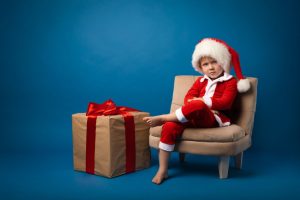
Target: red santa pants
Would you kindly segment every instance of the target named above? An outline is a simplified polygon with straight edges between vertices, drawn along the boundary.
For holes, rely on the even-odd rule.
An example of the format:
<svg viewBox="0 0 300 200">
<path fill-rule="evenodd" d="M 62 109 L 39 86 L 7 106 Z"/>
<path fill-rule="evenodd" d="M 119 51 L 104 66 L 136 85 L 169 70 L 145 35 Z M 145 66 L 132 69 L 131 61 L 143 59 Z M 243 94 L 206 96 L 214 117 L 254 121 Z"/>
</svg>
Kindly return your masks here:
<svg viewBox="0 0 300 200">
<path fill-rule="evenodd" d="M 161 137 L 159 145 L 159 148 L 168 151 L 173 151 L 174 149 L 176 139 L 181 136 L 185 128 L 204 128 L 217 127 L 218 125 L 213 113 L 209 108 L 203 101 L 199 100 L 195 100 L 188 103 L 180 108 L 176 110 L 175 114 L 179 122 L 167 122 L 163 125 L 162 130 Z"/>
</svg>

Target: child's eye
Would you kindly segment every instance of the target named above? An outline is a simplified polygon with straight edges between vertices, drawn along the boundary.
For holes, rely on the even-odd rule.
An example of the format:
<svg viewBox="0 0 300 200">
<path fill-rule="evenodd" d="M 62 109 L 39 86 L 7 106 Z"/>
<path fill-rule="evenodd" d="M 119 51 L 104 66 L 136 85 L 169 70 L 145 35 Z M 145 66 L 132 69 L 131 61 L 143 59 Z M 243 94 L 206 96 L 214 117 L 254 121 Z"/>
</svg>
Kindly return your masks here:
<svg viewBox="0 0 300 200">
<path fill-rule="evenodd" d="M 217 63 L 217 61 L 213 61 L 210 63 L 215 64 Z"/>
</svg>

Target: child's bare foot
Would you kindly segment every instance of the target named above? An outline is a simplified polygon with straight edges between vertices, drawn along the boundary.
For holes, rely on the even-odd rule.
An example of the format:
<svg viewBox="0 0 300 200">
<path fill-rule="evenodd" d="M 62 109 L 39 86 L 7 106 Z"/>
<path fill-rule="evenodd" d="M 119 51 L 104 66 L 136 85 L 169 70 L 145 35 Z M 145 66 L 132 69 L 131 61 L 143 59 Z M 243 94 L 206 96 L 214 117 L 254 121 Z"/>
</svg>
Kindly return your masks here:
<svg viewBox="0 0 300 200">
<path fill-rule="evenodd" d="M 158 171 L 154 177 L 153 176 L 152 182 L 156 184 L 161 184 L 164 180 L 168 178 L 168 176 L 167 172 L 160 172 Z"/>
<path fill-rule="evenodd" d="M 142 119 L 152 127 L 158 126 L 163 124 L 164 122 L 163 118 L 160 114 L 159 116 L 149 117 L 145 117 Z"/>
</svg>

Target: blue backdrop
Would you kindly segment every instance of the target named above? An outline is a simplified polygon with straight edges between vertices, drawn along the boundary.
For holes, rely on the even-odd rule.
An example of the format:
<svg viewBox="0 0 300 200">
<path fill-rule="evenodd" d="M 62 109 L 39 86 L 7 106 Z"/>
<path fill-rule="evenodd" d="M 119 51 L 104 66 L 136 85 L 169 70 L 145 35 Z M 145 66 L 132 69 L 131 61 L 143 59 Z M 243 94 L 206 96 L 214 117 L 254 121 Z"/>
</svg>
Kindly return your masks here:
<svg viewBox="0 0 300 200">
<path fill-rule="evenodd" d="M 191 57 L 195 44 L 204 37 L 214 37 L 224 40 L 239 52 L 244 75 L 259 78 L 257 109 L 255 120 L 252 151 L 254 155 L 266 154 L 271 155 L 281 154 L 293 158 L 299 156 L 300 147 L 298 126 L 299 114 L 298 63 L 300 39 L 299 34 L 300 26 L 299 3 L 295 1 L 249 1 L 245 2 L 236 0 L 223 1 L 169 0 L 152 1 L 142 0 L 119 1 L 67 0 L 29 0 L 25 1 L 9 0 L 0 3 L 0 19 L 1 29 L 0 42 L 1 50 L 0 54 L 1 120 L 1 134 L 0 145 L 1 155 L 38 152 L 65 154 L 67 158 L 72 156 L 71 114 L 81 112 L 85 112 L 89 101 L 100 103 L 111 97 L 118 105 L 128 106 L 149 112 L 153 115 L 169 112 L 174 79 L 174 75 L 197 75 L 191 65 Z"/>
</svg>

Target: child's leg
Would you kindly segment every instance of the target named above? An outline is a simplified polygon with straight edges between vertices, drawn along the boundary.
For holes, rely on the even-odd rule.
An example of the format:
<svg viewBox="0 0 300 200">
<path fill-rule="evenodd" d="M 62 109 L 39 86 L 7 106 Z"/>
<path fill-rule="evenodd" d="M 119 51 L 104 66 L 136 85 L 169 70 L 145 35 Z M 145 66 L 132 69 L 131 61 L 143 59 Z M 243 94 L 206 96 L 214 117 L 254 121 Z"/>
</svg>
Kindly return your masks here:
<svg viewBox="0 0 300 200">
<path fill-rule="evenodd" d="M 217 123 L 214 114 L 210 109 L 203 101 L 199 100 L 192 101 L 187 104 L 176 110 L 176 115 L 179 121 L 182 123 L 188 122 L 190 128 L 191 127 L 195 127 L 208 128 L 217 126 Z"/>
<path fill-rule="evenodd" d="M 160 150 L 159 151 L 159 168 L 156 174 L 152 180 L 153 183 L 160 184 L 168 175 L 168 162 L 170 154 L 174 149 L 176 138 L 178 138 L 182 133 L 185 127 L 186 126 L 178 122 L 167 122 L 163 125 L 162 130 L 161 137 L 159 145 Z"/>
<path fill-rule="evenodd" d="M 159 152 L 159 168 L 155 176 L 153 177 L 152 182 L 156 184 L 160 184 L 164 179 L 168 177 L 168 162 L 170 155 L 171 152 L 170 152 L 160 149 Z"/>
<path fill-rule="evenodd" d="M 167 115 L 162 115 L 146 119 L 153 122 L 153 124 L 157 124 L 157 122 L 164 123 L 162 130 L 161 137 L 159 145 L 160 150 L 159 157 L 159 162 L 160 166 L 157 172 L 152 181 L 157 184 L 161 183 L 167 175 L 168 165 L 168 161 L 170 154 L 174 149 L 176 139 L 181 136 L 186 126 L 187 127 L 213 127 L 217 124 L 213 113 L 204 102 L 200 101 L 193 101 L 183 106 L 174 113 Z"/>
<path fill-rule="evenodd" d="M 159 126 L 165 123 L 166 122 L 178 122 L 178 120 L 175 114 L 176 113 L 169 113 L 171 114 L 157 115 L 159 116 L 148 117 L 144 117 L 143 120 L 149 124 L 149 125 L 153 127 L 155 126 Z"/>
<path fill-rule="evenodd" d="M 150 117 L 144 117 L 143 120 L 148 123 L 152 127 L 161 125 L 167 122 L 178 122 L 185 123 L 187 122 L 195 127 L 211 127 L 215 126 L 216 121 L 213 113 L 209 108 L 203 101 L 199 100 L 194 100 L 196 101 L 192 101 L 178 109 L 173 113 L 161 115 Z"/>
</svg>

